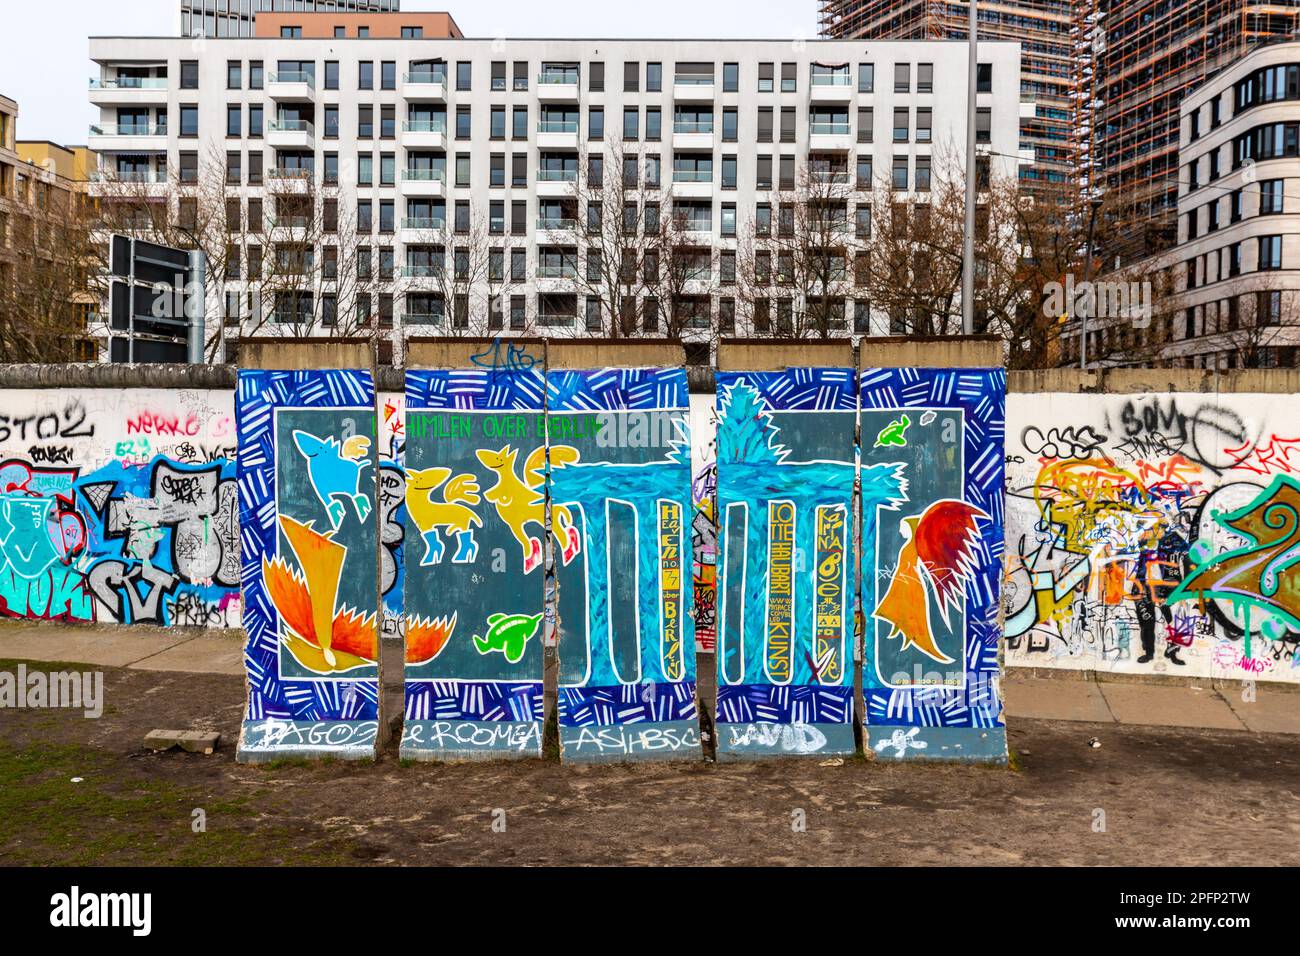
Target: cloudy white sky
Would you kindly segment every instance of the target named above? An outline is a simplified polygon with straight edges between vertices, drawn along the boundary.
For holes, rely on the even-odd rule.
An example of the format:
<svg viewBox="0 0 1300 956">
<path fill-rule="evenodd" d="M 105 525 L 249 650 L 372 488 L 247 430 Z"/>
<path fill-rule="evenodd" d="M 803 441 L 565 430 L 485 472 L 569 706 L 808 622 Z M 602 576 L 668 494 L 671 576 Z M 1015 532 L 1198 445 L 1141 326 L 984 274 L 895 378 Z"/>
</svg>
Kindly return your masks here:
<svg viewBox="0 0 1300 956">
<path fill-rule="evenodd" d="M 23 139 L 45 139 L 67 144 L 84 143 L 88 125 L 98 118 L 87 102 L 87 80 L 95 71 L 87 56 L 89 35 L 172 35 L 178 26 L 179 0 L 3 0 L 5 29 L 0 32 L 0 92 L 19 101 L 18 136 Z M 816 36 L 816 0 L 655 0 L 651 3 L 622 0 L 467 0 L 402 0 L 403 10 L 448 10 L 468 36 L 752 38 L 811 38 Z"/>
</svg>

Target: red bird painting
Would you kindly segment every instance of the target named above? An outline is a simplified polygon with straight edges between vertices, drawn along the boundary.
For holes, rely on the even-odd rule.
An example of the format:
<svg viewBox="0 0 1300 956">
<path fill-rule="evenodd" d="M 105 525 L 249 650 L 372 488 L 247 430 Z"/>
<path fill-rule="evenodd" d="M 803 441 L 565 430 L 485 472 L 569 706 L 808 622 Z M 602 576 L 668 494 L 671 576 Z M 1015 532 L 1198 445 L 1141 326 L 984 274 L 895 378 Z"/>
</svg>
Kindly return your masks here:
<svg viewBox="0 0 1300 956">
<path fill-rule="evenodd" d="M 977 519 L 989 519 L 988 515 L 979 508 L 962 501 L 944 500 L 930 505 L 921 515 L 905 518 L 900 529 L 905 538 L 889 588 L 875 610 L 875 616 L 891 624 L 890 638 L 901 635 L 904 649 L 913 646 L 936 661 L 946 664 L 954 662 L 937 647 L 931 628 L 929 592 L 933 592 L 945 624 L 949 624 L 949 611 L 960 603 L 965 584 L 973 578 L 973 546 L 978 537 Z"/>
</svg>

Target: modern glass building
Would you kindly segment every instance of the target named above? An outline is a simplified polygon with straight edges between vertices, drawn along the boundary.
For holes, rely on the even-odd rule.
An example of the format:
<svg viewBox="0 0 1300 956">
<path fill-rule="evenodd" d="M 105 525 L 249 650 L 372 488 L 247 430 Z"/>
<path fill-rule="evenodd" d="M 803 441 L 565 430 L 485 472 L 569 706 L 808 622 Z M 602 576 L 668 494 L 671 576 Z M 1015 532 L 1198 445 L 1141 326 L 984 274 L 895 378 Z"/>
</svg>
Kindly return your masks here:
<svg viewBox="0 0 1300 956">
<path fill-rule="evenodd" d="M 339 13 L 394 12 L 400 11 L 400 0 L 180 0 L 180 34 L 184 36 L 227 37 L 252 37 L 255 33 L 254 21 L 259 12 L 316 12 Z"/>
</svg>

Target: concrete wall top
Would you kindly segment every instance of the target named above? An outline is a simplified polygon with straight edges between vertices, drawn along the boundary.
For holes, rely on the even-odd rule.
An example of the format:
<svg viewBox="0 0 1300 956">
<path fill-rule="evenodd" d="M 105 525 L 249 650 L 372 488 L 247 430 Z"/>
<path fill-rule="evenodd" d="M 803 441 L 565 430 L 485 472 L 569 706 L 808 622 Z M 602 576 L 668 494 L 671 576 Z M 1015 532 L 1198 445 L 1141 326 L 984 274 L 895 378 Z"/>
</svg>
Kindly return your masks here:
<svg viewBox="0 0 1300 956">
<path fill-rule="evenodd" d="M 1300 369 L 1249 369 L 1222 371 L 1188 369 L 1103 369 L 1097 370 L 1049 369 L 1043 370 L 1010 372 L 1008 376 L 1008 390 L 1012 393 L 1097 393 L 1118 394 L 1179 393 L 1300 394 Z"/>
<path fill-rule="evenodd" d="M 859 369 L 912 367 L 933 368 L 1001 368 L 1004 364 L 1003 342 L 996 336 L 940 337 L 913 337 L 892 336 L 861 339 L 859 347 Z"/>
<path fill-rule="evenodd" d="M 232 389 L 236 383 L 236 368 L 230 365 L 149 364 L 130 365 L 121 364 L 0 364 L 0 388 L 21 389 L 85 388 Z"/>
<path fill-rule="evenodd" d="M 293 371 L 316 369 L 368 369 L 374 365 L 371 342 L 361 339 L 326 339 L 306 340 L 284 339 L 246 339 L 240 343 L 239 364 L 243 368 Z"/>
<path fill-rule="evenodd" d="M 679 368 L 685 364 L 685 350 L 681 341 L 663 340 L 573 340 L 548 343 L 547 353 L 548 367 L 556 369 L 645 368 Z"/>
<path fill-rule="evenodd" d="M 419 338 L 407 340 L 405 366 L 412 368 L 432 368 L 449 369 L 483 367 L 509 367 L 512 363 L 540 364 L 545 354 L 545 342 L 536 338 L 497 339 L 478 337 L 454 337 L 450 338 Z"/>
<path fill-rule="evenodd" d="M 763 339 L 732 339 L 721 341 L 717 351 L 717 368 L 721 371 L 768 371 L 802 367 L 853 367 L 853 348 L 851 340 L 826 339 L 769 340 Z"/>
</svg>

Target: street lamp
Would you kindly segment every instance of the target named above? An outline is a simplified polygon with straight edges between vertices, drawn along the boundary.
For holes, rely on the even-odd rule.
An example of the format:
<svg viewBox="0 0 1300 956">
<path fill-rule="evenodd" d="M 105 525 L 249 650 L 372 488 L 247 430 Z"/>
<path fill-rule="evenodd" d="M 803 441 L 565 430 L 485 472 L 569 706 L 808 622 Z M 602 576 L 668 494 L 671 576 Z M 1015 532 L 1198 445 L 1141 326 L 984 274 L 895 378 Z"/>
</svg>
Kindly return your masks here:
<svg viewBox="0 0 1300 956">
<path fill-rule="evenodd" d="M 974 333 L 975 285 L 974 267 L 975 261 L 976 182 L 976 123 L 977 119 L 976 94 L 978 79 L 978 47 L 977 0 L 969 0 L 968 82 L 965 217 L 963 255 L 962 313 L 963 319 L 963 333 L 968 336 Z"/>
</svg>

